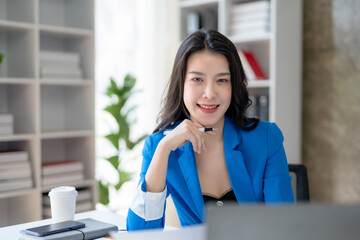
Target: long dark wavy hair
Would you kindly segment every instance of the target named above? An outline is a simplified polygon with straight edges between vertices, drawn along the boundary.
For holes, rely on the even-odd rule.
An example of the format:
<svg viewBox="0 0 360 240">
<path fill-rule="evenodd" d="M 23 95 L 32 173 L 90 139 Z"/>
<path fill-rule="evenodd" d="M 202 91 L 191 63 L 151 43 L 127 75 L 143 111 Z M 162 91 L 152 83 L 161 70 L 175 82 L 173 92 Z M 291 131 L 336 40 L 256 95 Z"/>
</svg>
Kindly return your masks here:
<svg viewBox="0 0 360 240">
<path fill-rule="evenodd" d="M 209 30 L 201 29 L 188 36 L 182 43 L 176 55 L 170 80 L 168 84 L 167 92 L 163 106 L 158 118 L 159 124 L 154 131 L 154 133 L 167 127 L 178 121 L 189 118 L 189 113 L 185 106 L 183 99 L 184 89 L 184 81 L 187 69 L 187 63 L 190 56 L 194 53 L 200 51 L 205 50 L 225 56 L 228 62 L 231 76 L 232 92 L 231 104 L 225 114 L 239 127 L 244 130 L 253 130 L 258 124 L 259 120 L 256 118 L 249 118 L 245 116 L 246 109 L 252 104 L 247 89 L 247 80 L 235 45 L 226 37 L 220 33 L 214 30 Z"/>
</svg>

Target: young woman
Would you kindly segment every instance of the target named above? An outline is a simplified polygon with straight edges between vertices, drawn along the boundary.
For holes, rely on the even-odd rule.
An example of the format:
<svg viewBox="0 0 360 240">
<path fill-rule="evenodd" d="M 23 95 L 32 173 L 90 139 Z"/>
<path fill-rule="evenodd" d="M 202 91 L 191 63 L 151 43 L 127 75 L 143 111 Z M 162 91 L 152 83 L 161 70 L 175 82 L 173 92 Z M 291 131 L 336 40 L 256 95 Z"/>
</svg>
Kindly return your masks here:
<svg viewBox="0 0 360 240">
<path fill-rule="evenodd" d="M 165 102 L 160 117 L 160 123 L 151 136 L 147 140 L 143 149 L 143 160 L 137 194 L 128 212 L 127 223 L 128 230 L 159 228 L 164 226 L 165 199 L 171 194 L 182 226 L 202 223 L 204 219 L 204 203 L 209 200 L 222 201 L 233 200 L 240 204 L 259 202 L 272 203 L 293 202 L 294 200 L 285 152 L 283 146 L 283 135 L 275 123 L 264 122 L 254 118 L 247 118 L 244 113 L 251 103 L 246 87 L 247 81 L 236 48 L 233 43 L 219 32 L 200 30 L 187 37 L 181 45 L 176 56 Z M 204 131 L 205 128 L 213 131 Z"/>
</svg>

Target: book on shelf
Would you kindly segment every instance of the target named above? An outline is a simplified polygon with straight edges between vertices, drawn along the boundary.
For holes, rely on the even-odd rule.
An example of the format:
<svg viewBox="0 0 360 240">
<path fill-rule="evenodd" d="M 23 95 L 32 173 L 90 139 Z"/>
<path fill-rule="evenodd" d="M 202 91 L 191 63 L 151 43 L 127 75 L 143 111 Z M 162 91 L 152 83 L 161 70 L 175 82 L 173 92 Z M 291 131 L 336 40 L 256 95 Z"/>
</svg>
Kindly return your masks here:
<svg viewBox="0 0 360 240">
<path fill-rule="evenodd" d="M 261 95 L 258 97 L 259 115 L 259 119 L 264 121 L 268 121 L 269 119 L 269 109 L 268 96 L 266 95 Z"/>
<path fill-rule="evenodd" d="M 260 65 L 252 52 L 240 49 L 238 49 L 238 53 L 244 69 L 246 75 L 248 79 L 248 80 L 261 79 L 265 79 L 267 78 L 262 69 Z"/>
<path fill-rule="evenodd" d="M 256 1 L 246 2 L 234 4 L 232 5 L 231 10 L 232 13 L 243 14 L 250 12 L 256 12 L 269 11 L 270 9 L 270 1 L 268 0 L 259 0 L 261 1 Z"/>
<path fill-rule="evenodd" d="M 7 191 L 24 189 L 33 187 L 33 182 L 31 177 L 26 177 L 28 178 L 11 179 L 7 180 L 0 180 L 0 192 Z"/>
<path fill-rule="evenodd" d="M 0 124 L 13 123 L 13 115 L 8 113 L 1 113 L 0 116 Z"/>
<path fill-rule="evenodd" d="M 81 79 L 83 74 L 80 65 L 80 55 L 77 53 L 62 52 L 50 51 L 40 51 L 40 74 L 41 78 L 70 79 Z"/>
<path fill-rule="evenodd" d="M 187 35 L 189 35 L 194 32 L 198 30 L 200 27 L 200 14 L 198 12 L 192 11 L 187 13 L 187 25 L 186 32 L 187 30 Z"/>
<path fill-rule="evenodd" d="M 48 175 L 63 173 L 65 173 L 73 171 L 83 171 L 84 167 L 84 165 L 82 161 L 72 160 L 64 160 L 66 161 L 46 162 L 42 163 L 42 174 L 43 176 Z"/>
<path fill-rule="evenodd" d="M 31 177 L 31 168 L 27 167 L 29 168 L 20 168 L 4 169 L 0 170 L 0 181 L 3 180 L 7 180 L 23 178 Z"/>
<path fill-rule="evenodd" d="M 0 152 L 0 163 L 12 162 L 25 161 L 29 160 L 28 152 L 26 151 L 3 151 L 5 152 Z"/>
<path fill-rule="evenodd" d="M 82 78 L 82 72 L 80 68 L 80 67 L 73 66 L 69 67 L 59 66 L 45 66 L 47 67 L 41 66 L 40 73 L 42 78 Z"/>
<path fill-rule="evenodd" d="M 247 109 L 246 114 L 247 117 L 252 117 L 250 118 L 256 117 L 263 121 L 268 121 L 269 119 L 269 104 L 268 95 L 264 94 L 260 94 L 262 95 L 252 95 L 248 97 L 252 100 L 252 105 Z"/>
<path fill-rule="evenodd" d="M 21 161 L 4 162 L 1 162 L 0 165 L 0 171 L 4 171 L 13 169 L 24 168 L 30 168 L 30 162 L 27 160 L 23 160 Z"/>
<path fill-rule="evenodd" d="M 210 8 L 203 11 L 202 10 L 200 21 L 201 19 L 201 28 L 204 28 L 210 30 L 217 30 L 218 26 L 217 18 L 218 20 L 217 11 L 217 10 L 213 8 Z"/>
<path fill-rule="evenodd" d="M 14 132 L 13 125 L 11 124 L 0 124 L 0 135 L 12 135 Z"/>
<path fill-rule="evenodd" d="M 64 62 L 71 63 L 75 66 L 79 66 L 80 61 L 80 57 L 79 53 L 72 52 L 52 51 L 46 51 L 42 50 L 41 52 L 40 50 L 40 63 L 43 62 L 51 61 Z"/>
<path fill-rule="evenodd" d="M 66 173 L 53 174 L 47 175 L 43 175 L 42 178 L 42 185 L 45 186 L 50 186 L 68 183 L 72 183 L 75 181 L 79 181 L 84 180 L 84 172 L 82 171 L 70 171 Z"/>
<path fill-rule="evenodd" d="M 81 231 L 76 230 L 72 230 L 64 232 L 54 234 L 42 237 L 38 237 L 32 236 L 27 234 L 20 230 L 20 239 L 27 240 L 81 240 L 85 240 L 98 238 L 103 237 L 109 235 L 109 233 L 113 231 L 117 232 L 119 228 L 115 225 L 96 220 L 89 218 L 84 219 L 76 220 L 85 224 L 85 228 L 81 228 Z"/>
<path fill-rule="evenodd" d="M 186 18 L 187 23 L 186 26 L 186 31 L 188 35 L 202 28 L 204 28 L 210 30 L 215 30 L 218 28 L 218 24 L 217 20 L 218 18 L 216 9 L 210 9 L 212 8 L 201 11 L 202 12 L 192 11 L 188 12 Z"/>
<path fill-rule="evenodd" d="M 232 6 L 230 16 L 230 26 L 229 28 L 232 35 L 257 35 L 269 33 L 271 24 L 270 23 L 270 3 L 267 1 L 257 1 L 255 2 L 240 3 Z"/>
</svg>

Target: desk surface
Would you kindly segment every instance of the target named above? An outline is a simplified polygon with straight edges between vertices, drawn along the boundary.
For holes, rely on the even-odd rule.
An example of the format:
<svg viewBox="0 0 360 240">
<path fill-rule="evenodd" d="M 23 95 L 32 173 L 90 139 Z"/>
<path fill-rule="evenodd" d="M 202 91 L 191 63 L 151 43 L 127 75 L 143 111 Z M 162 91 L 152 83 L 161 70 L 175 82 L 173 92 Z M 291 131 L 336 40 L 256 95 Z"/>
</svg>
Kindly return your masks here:
<svg viewBox="0 0 360 240">
<path fill-rule="evenodd" d="M 96 210 L 87 212 L 81 213 L 79 213 L 75 215 L 75 220 L 77 220 L 87 218 L 91 218 L 108 223 L 117 225 L 119 229 L 125 229 L 126 227 L 126 218 L 123 216 L 111 212 L 99 211 Z M 51 219 L 47 219 L 43 220 L 27 223 L 0 228 L 0 235 L 1 239 L 12 240 L 12 239 L 17 240 L 20 236 L 19 232 L 21 230 L 33 227 L 49 224 L 51 223 Z"/>
</svg>

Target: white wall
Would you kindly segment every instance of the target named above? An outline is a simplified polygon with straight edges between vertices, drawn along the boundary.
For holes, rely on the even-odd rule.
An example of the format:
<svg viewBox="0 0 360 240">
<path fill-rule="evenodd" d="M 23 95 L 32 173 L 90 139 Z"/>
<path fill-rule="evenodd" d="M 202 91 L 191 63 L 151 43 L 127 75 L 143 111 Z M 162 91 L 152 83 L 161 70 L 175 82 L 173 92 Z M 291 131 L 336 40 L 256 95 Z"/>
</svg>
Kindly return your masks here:
<svg viewBox="0 0 360 240">
<path fill-rule="evenodd" d="M 112 149 L 103 137 L 113 125 L 112 119 L 102 110 L 107 102 L 104 92 L 110 76 L 120 81 L 126 73 L 132 73 L 137 79 L 137 87 L 141 92 L 131 99 L 131 104 L 135 104 L 139 107 L 136 111 L 137 122 L 132 129 L 132 134 L 135 139 L 145 133 L 151 134 L 156 125 L 156 120 L 160 107 L 163 92 L 169 78 L 173 62 L 179 43 L 179 22 L 177 0 L 139 0 L 135 1 L 119 0 L 96 0 L 96 129 L 97 137 L 96 144 L 97 156 L 109 156 Z M 137 148 L 123 155 L 124 168 L 135 172 L 134 180 L 124 185 L 119 194 L 112 194 L 110 207 L 122 214 L 126 214 L 137 184 L 141 161 L 142 143 Z M 116 176 L 109 165 L 104 160 L 97 160 L 97 177 L 104 177 L 110 181 L 116 181 Z"/>
</svg>

